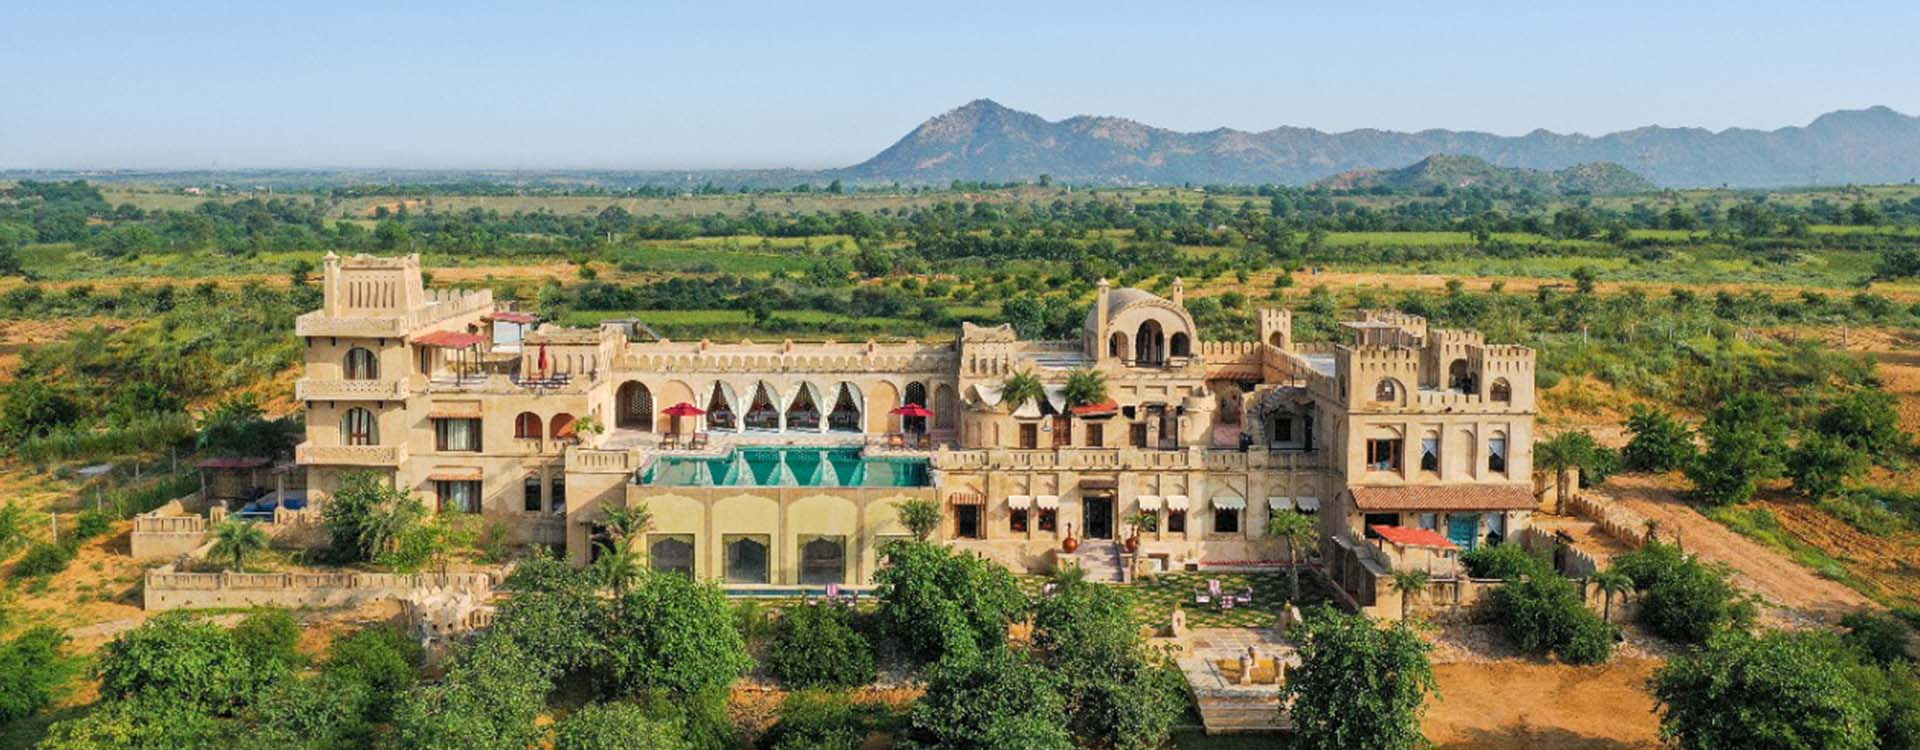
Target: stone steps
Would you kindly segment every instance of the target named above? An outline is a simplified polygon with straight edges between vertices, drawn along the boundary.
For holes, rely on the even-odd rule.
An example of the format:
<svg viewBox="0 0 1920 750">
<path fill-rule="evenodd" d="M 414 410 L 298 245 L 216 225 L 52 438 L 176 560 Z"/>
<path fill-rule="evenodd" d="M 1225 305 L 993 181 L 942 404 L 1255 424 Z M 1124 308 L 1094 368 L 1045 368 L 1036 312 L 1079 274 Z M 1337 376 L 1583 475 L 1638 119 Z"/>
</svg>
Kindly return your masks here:
<svg viewBox="0 0 1920 750">
<path fill-rule="evenodd" d="M 1118 545 L 1110 541 L 1083 540 L 1077 554 L 1079 564 L 1086 576 L 1086 580 L 1094 582 L 1122 582 L 1122 568 Z"/>
</svg>

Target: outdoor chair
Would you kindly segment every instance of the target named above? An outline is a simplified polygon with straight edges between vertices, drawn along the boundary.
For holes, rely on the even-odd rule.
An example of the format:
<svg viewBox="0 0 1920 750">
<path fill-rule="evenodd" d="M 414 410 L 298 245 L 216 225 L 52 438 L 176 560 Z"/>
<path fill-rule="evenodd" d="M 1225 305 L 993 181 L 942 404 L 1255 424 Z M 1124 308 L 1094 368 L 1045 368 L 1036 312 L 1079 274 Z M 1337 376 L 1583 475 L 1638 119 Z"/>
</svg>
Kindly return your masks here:
<svg viewBox="0 0 1920 750">
<path fill-rule="evenodd" d="M 905 447 L 905 439 L 903 435 L 899 433 L 889 433 L 887 436 L 887 446 L 891 448 L 901 448 Z"/>
<path fill-rule="evenodd" d="M 695 432 L 690 438 L 687 447 L 691 450 L 695 450 L 704 449 L 708 444 L 708 434 L 703 432 Z"/>
<path fill-rule="evenodd" d="M 662 436 L 660 444 L 662 448 L 678 448 L 680 437 L 677 433 L 667 433 Z"/>
<path fill-rule="evenodd" d="M 1211 604 L 1212 598 L 1207 591 L 1195 589 L 1194 600 L 1195 604 Z"/>
<path fill-rule="evenodd" d="M 1253 601 L 1253 589 L 1249 586 L 1244 591 L 1232 598 L 1239 604 L 1244 605 L 1250 605 Z"/>
</svg>

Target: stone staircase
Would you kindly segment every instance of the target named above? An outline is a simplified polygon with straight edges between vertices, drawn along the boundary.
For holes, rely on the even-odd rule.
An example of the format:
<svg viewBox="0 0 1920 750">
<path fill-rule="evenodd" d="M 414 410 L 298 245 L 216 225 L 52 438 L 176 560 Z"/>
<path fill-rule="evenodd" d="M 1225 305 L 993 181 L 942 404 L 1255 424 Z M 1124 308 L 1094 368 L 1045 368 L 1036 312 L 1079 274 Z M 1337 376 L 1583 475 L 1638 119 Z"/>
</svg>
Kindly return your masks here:
<svg viewBox="0 0 1920 750">
<path fill-rule="evenodd" d="M 1078 563 L 1086 573 L 1086 580 L 1093 582 L 1119 582 L 1123 580 L 1119 545 L 1112 540 L 1083 540 L 1077 552 Z"/>
</svg>

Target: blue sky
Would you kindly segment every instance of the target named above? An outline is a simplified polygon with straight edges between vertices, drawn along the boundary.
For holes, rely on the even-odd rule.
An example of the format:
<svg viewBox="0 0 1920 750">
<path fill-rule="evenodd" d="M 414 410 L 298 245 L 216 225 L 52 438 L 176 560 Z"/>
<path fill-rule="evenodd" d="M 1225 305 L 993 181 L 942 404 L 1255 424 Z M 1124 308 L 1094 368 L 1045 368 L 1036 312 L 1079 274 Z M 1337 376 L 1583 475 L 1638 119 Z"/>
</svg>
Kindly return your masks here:
<svg viewBox="0 0 1920 750">
<path fill-rule="evenodd" d="M 706 168 L 843 165 L 865 159 L 927 118 L 981 96 L 1052 118 L 1110 113 L 1181 131 L 1297 125 L 1331 130 L 1453 128 L 1516 134 L 1538 128 L 1594 134 L 1647 124 L 1768 128 L 1805 123 L 1822 112 L 1880 104 L 1920 115 L 1920 62 L 1910 36 L 1920 25 L 1920 2 L 1646 2 L 1431 3 L 1011 3 L 619 3 L 258 2 L 130 3 L 8 1 L 0 13 L 0 167 L 206 167 L 316 166 L 544 168 Z"/>
</svg>

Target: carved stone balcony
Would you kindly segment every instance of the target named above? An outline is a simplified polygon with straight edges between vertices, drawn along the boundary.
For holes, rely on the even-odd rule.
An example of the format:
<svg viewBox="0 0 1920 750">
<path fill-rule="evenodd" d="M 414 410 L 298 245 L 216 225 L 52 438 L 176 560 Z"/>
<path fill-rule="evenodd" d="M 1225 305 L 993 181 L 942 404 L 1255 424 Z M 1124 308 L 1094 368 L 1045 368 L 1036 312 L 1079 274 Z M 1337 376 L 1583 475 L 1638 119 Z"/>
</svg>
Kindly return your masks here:
<svg viewBox="0 0 1920 750">
<path fill-rule="evenodd" d="M 295 450 L 296 462 L 301 465 L 335 465 L 397 467 L 406 459 L 406 451 L 403 445 L 317 445 L 309 442 L 300 444 Z"/>
<path fill-rule="evenodd" d="M 349 380 L 302 378 L 295 383 L 296 399 L 302 401 L 393 401 L 403 400 L 407 397 L 406 382 L 401 380 Z"/>
</svg>

